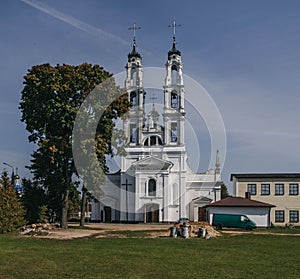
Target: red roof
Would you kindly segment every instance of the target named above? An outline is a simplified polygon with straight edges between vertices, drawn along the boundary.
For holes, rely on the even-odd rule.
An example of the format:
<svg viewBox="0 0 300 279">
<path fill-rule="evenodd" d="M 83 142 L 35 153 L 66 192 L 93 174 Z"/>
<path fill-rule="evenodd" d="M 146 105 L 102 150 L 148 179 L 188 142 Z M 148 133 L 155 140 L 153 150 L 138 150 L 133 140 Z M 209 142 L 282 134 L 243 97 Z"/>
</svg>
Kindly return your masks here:
<svg viewBox="0 0 300 279">
<path fill-rule="evenodd" d="M 206 207 L 274 207 L 276 206 L 267 203 L 261 202 L 255 200 L 239 197 L 228 197 L 219 201 L 206 205 Z"/>
</svg>

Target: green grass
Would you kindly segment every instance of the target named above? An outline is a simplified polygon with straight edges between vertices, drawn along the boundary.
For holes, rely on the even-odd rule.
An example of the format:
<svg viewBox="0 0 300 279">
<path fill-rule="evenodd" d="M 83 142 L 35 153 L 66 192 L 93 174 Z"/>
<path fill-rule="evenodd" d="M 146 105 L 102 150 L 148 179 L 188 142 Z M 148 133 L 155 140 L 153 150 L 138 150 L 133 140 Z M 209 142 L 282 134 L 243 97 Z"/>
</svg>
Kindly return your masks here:
<svg viewBox="0 0 300 279">
<path fill-rule="evenodd" d="M 286 236 L 252 235 L 226 236 L 215 239 L 205 240 L 201 239 L 141 238 L 128 238 L 124 239 L 112 238 L 101 239 L 89 238 L 64 241 L 20 237 L 12 235 L 0 235 L 0 278 L 146 278 L 273 278 L 300 278 L 300 237 Z"/>
</svg>

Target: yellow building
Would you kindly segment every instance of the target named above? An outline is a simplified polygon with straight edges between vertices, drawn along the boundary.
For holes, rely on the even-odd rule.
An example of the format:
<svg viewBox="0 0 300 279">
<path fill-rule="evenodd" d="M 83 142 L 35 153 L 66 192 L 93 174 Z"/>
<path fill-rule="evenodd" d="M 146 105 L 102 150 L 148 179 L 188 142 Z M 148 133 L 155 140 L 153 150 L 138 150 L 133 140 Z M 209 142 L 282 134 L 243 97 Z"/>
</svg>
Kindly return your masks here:
<svg viewBox="0 0 300 279">
<path fill-rule="evenodd" d="M 252 199 L 258 201 L 275 205 L 277 207 L 271 208 L 271 222 L 276 226 L 282 226 L 291 225 L 300 226 L 299 218 L 300 204 L 299 186 L 300 182 L 300 173 L 247 173 L 243 174 L 231 174 L 231 180 L 233 183 L 233 196 L 244 197 L 250 194 Z"/>
</svg>

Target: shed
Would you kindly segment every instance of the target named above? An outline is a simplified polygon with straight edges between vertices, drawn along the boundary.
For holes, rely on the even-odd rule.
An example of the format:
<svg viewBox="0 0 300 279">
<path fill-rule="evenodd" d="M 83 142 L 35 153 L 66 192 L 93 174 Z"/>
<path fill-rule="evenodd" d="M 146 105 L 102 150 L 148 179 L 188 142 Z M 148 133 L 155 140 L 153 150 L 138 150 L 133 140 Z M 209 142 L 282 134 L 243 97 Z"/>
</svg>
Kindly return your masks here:
<svg viewBox="0 0 300 279">
<path fill-rule="evenodd" d="M 236 197 L 228 197 L 219 201 L 206 205 L 208 220 L 210 224 L 212 224 L 213 214 L 240 214 L 245 215 L 249 218 L 256 223 L 257 227 L 270 227 L 271 225 L 270 216 L 270 212 L 271 208 L 276 206 L 266 203 L 257 201 L 251 199 L 249 194 L 248 198 Z"/>
</svg>

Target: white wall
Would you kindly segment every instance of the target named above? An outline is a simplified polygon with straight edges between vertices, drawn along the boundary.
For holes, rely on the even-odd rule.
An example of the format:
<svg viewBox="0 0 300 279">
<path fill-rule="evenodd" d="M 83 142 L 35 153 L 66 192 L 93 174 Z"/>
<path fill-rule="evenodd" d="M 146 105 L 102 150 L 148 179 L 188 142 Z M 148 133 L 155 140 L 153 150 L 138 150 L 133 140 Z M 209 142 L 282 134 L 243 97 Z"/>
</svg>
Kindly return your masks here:
<svg viewBox="0 0 300 279">
<path fill-rule="evenodd" d="M 257 227 L 269 227 L 269 208 L 261 207 L 208 207 L 207 209 L 209 216 L 209 223 L 212 224 L 213 214 L 217 213 L 222 214 L 241 214 L 245 215 L 249 218 L 256 223 Z"/>
</svg>

